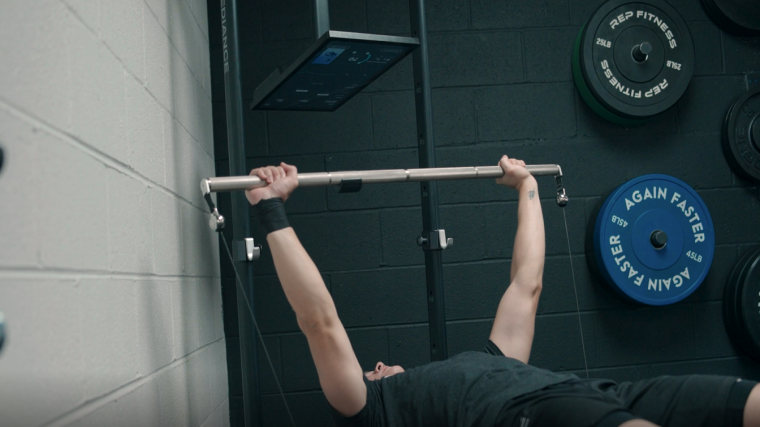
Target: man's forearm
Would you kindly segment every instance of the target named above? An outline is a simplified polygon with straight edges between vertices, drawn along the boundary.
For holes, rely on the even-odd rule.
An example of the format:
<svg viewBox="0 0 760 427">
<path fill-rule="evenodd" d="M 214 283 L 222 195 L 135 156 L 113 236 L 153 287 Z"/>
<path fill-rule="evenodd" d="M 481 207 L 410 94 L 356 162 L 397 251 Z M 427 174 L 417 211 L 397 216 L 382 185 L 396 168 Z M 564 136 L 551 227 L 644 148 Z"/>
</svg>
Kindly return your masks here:
<svg viewBox="0 0 760 427">
<path fill-rule="evenodd" d="M 545 249 L 545 236 L 542 212 L 536 180 L 532 176 L 519 187 L 518 220 L 518 226 L 514 245 L 511 269 L 511 281 L 519 286 L 536 287 L 540 289 L 544 265 Z"/>
<path fill-rule="evenodd" d="M 300 326 L 302 330 L 318 327 L 337 319 L 337 314 L 334 303 L 316 266 L 301 244 L 292 228 L 288 227 L 271 233 L 266 237 L 269 245 L 280 282 L 288 300 L 295 312 Z"/>
</svg>

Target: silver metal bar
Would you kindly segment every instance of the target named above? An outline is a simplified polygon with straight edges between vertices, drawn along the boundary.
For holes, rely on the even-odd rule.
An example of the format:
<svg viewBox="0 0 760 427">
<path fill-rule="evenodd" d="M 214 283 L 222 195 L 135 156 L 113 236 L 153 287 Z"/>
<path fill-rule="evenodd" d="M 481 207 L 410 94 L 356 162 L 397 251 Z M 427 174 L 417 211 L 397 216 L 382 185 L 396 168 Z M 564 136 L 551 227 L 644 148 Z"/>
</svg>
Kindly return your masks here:
<svg viewBox="0 0 760 427">
<path fill-rule="evenodd" d="M 432 181 L 497 178 L 503 176 L 503 172 L 500 166 L 481 166 L 479 167 L 460 167 L 378 170 L 305 173 L 298 173 L 299 187 L 314 187 L 334 185 L 340 185 L 343 180 L 361 179 L 363 184 Z M 266 182 L 254 176 L 234 176 L 232 177 L 213 177 L 202 180 L 201 189 L 203 193 L 245 190 L 267 186 Z M 562 176 L 560 165 L 545 164 L 547 165 L 531 165 L 525 166 L 533 176 Z"/>
</svg>

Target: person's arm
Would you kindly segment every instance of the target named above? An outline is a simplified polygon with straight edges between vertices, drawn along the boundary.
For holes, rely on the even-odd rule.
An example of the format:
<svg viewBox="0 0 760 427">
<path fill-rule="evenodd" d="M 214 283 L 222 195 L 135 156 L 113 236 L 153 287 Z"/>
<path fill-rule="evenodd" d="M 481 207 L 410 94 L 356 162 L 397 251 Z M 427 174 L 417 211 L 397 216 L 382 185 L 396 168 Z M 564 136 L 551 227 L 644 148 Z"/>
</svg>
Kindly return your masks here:
<svg viewBox="0 0 760 427">
<path fill-rule="evenodd" d="M 540 200 L 536 181 L 525 168 L 524 162 L 504 156 L 499 163 L 506 175 L 496 182 L 515 189 L 519 192 L 518 213 L 518 226 L 514 245 L 509 286 L 500 302 L 491 333 L 490 338 L 506 356 L 528 363 L 534 335 L 535 317 L 542 285 L 545 249 L 544 225 Z"/>
<path fill-rule="evenodd" d="M 362 378 L 363 372 L 353 350 L 344 327 L 338 317 L 335 305 L 317 268 L 299 241 L 292 227 L 287 227 L 267 234 L 267 240 L 278 276 L 286 296 L 296 315 L 299 326 L 307 338 L 312 356 L 317 369 L 321 386 L 329 403 L 340 413 L 345 416 L 353 416 L 365 406 L 367 390 Z M 250 173 L 268 181 L 270 186 L 247 191 L 246 195 L 253 206 L 262 200 L 279 197 L 285 200 L 297 186 L 297 168 L 284 164 L 279 167 L 257 168 Z"/>
</svg>

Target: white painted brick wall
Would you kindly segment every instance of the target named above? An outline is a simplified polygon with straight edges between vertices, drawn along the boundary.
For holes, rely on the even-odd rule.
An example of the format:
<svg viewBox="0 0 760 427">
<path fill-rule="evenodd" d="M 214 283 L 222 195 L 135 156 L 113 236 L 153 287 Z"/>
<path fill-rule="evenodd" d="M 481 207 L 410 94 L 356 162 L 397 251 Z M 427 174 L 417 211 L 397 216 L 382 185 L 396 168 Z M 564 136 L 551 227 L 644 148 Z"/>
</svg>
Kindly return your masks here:
<svg viewBox="0 0 760 427">
<path fill-rule="evenodd" d="M 146 279 L 136 281 L 135 290 L 137 342 L 136 351 L 137 355 L 136 366 L 137 375 L 145 377 L 174 361 L 173 342 L 173 328 L 171 282 L 164 280 Z M 166 343 L 172 343 L 172 346 L 167 346 Z"/>
<path fill-rule="evenodd" d="M 44 130 L 38 130 L 37 153 L 39 169 L 39 187 L 28 187 L 27 191 L 38 192 L 38 205 L 34 215 L 23 220 L 37 222 L 40 242 L 40 253 L 42 265 L 48 268 L 97 270 L 104 271 L 108 270 L 107 189 L 107 168 L 102 162 L 75 145 L 67 143 L 50 135 Z M 8 154 L 8 163 L 12 162 L 15 141 L 4 141 Z"/>
<path fill-rule="evenodd" d="M 107 171 L 108 227 L 109 270 L 113 272 L 150 274 L 154 272 L 154 261 L 152 215 L 149 188 L 146 184 L 130 177 L 110 167 Z M 160 229 L 154 231 L 160 234 Z"/>
<path fill-rule="evenodd" d="M 72 100 L 71 75 L 71 57 L 68 47 L 68 37 L 77 20 L 59 0 L 35 0 L 33 1 L 0 1 L 0 26 L 3 35 L 0 39 L 0 49 L 3 65 L 0 69 L 0 96 L 4 101 L 18 109 L 37 117 L 40 121 L 54 125 L 61 129 L 68 128 L 70 120 L 70 104 Z"/>
<path fill-rule="evenodd" d="M 19 121 L 0 108 L 0 142 L 6 149 L 6 160 L 2 172 L 2 185 L 0 185 L 0 200 L 7 202 L 0 204 L 0 239 L 6 248 L 1 248 L 0 267 L 35 268 L 39 265 L 39 241 L 35 238 L 38 234 L 39 224 L 35 221 L 14 221 L 8 219 L 24 215 L 39 215 L 41 195 L 39 191 L 29 191 L 29 188 L 40 188 L 40 161 L 38 157 L 37 138 L 33 127 Z M 13 242 L 13 251 L 8 247 L 7 242 Z M 9 142 L 13 141 L 12 152 Z"/>
<path fill-rule="evenodd" d="M 141 81 L 145 81 L 145 44 L 143 26 L 143 0 L 99 0 L 100 6 L 100 34 L 102 39 L 109 48 L 122 62 L 128 71 Z"/>
<path fill-rule="evenodd" d="M 135 378 L 137 369 L 134 349 L 137 343 L 136 318 L 134 295 L 134 280 L 106 278 L 94 279 L 84 278 L 78 283 L 80 304 L 77 308 L 81 314 L 82 354 L 82 379 L 84 387 L 84 399 L 89 400 L 102 396 Z"/>
<path fill-rule="evenodd" d="M 71 60 L 72 92 L 77 95 L 71 98 L 71 133 L 92 147 L 116 159 L 126 159 L 129 145 L 125 139 L 125 117 L 124 72 L 121 64 L 91 30 L 81 25 L 72 25 L 69 38 Z"/>
<path fill-rule="evenodd" d="M 129 148 L 128 164 L 143 176 L 160 185 L 165 185 L 165 172 L 163 118 L 163 110 L 157 101 L 139 81 L 127 75 L 125 83 L 126 87 L 126 103 L 127 107 L 126 126 L 127 144 Z"/>
<path fill-rule="evenodd" d="M 151 217 L 154 229 L 162 232 L 153 234 L 153 240 L 155 260 L 155 274 L 169 276 L 178 276 L 183 274 L 182 250 L 177 250 L 178 242 L 182 242 L 181 225 L 181 213 L 183 202 L 173 196 L 151 188 Z M 161 215 L 153 215 L 152 212 L 161 212 Z"/>
<path fill-rule="evenodd" d="M 214 174 L 206 2 L 202 0 L 29 0 L 0 2 L 0 144 L 7 160 L 0 174 L 0 307 L 7 320 L 8 336 L 0 355 L 0 424 L 4 427 L 49 426 L 229 426 L 226 358 L 221 306 L 218 239 L 208 228 L 205 207 L 198 188 L 200 179 Z"/>
<path fill-rule="evenodd" d="M 62 0 L 64 4 L 71 8 L 74 14 L 82 20 L 84 24 L 90 28 L 96 34 L 99 30 L 99 11 L 100 1 L 84 0 Z"/>
<path fill-rule="evenodd" d="M 165 58 L 171 58 L 173 46 L 165 30 L 161 25 L 159 21 L 146 4 L 145 7 L 145 36 L 150 42 L 146 44 L 146 72 L 147 88 L 159 101 L 162 106 L 171 112 L 173 111 L 172 80 L 172 70 L 169 63 Z"/>
<path fill-rule="evenodd" d="M 40 425 L 82 403 L 84 399 L 83 364 L 82 320 L 83 314 L 79 309 L 79 291 L 77 280 L 47 278 L 3 277 L 0 281 L 0 304 L 9 324 L 7 340 L 0 358 L 0 419 L 9 427 Z"/>
</svg>

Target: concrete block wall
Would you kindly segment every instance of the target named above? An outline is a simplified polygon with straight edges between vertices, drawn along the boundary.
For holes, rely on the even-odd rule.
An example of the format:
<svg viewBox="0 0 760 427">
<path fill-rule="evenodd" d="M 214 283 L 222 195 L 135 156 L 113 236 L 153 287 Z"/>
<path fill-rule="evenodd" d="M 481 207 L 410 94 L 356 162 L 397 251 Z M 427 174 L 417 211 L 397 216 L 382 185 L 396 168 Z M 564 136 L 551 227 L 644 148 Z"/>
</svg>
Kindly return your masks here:
<svg viewBox="0 0 760 427">
<path fill-rule="evenodd" d="M 728 341 L 722 318 L 722 290 L 728 274 L 740 255 L 760 242 L 758 189 L 736 177 L 727 166 L 720 148 L 720 123 L 730 103 L 747 90 L 750 73 L 760 72 L 760 40 L 733 37 L 717 29 L 694 0 L 668 0 L 686 20 L 696 46 L 696 73 L 689 88 L 677 106 L 643 126 L 626 128 L 608 123 L 594 114 L 579 97 L 570 73 L 572 45 L 582 25 L 603 0 L 427 0 L 436 154 L 438 166 L 493 165 L 504 152 L 532 163 L 560 163 L 566 175 L 565 182 L 571 201 L 566 209 L 571 249 L 569 253 L 562 212 L 554 205 L 554 180 L 539 178 L 547 235 L 547 262 L 531 363 L 551 370 L 585 373 L 571 267 L 573 261 L 590 375 L 624 381 L 665 374 L 709 373 L 745 376 L 760 380 L 760 367 L 742 356 Z M 422 227 L 419 187 L 413 183 L 364 187 L 360 193 L 344 194 L 325 188 L 300 188 L 286 204 L 293 227 L 324 276 L 363 368 L 370 369 L 378 360 L 411 368 L 429 361 L 423 254 L 414 242 Z M 710 274 L 699 290 L 678 305 L 644 309 L 623 303 L 591 275 L 585 259 L 584 234 L 595 204 L 619 184 L 646 173 L 669 173 L 687 182 L 701 194 L 713 216 L 717 239 L 716 255 Z M 248 166 L 288 162 L 305 171 L 417 167 L 411 60 L 407 58 L 334 113 L 246 112 Z M 449 355 L 482 348 L 508 277 L 516 222 L 516 194 L 488 182 L 455 181 L 438 184 L 442 225 L 457 244 L 443 255 Z M 298 425 L 333 425 L 308 348 L 283 294 L 265 246 L 262 259 L 255 264 L 255 298 L 257 316 L 279 378 Z M 286 67 L 314 41 L 310 0 L 264 0 L 239 3 L 244 97 L 250 102 L 255 87 L 278 66 Z M 330 4 L 332 29 L 399 35 L 409 35 L 408 1 L 332 0 Z M 221 50 L 211 29 L 212 91 L 217 172 L 225 174 L 227 157 Z M 260 369 L 264 425 L 283 425 L 288 419 L 268 364 L 262 356 Z M 234 307 L 234 292 L 226 293 L 224 303 Z M 217 25 L 209 8 L 210 29 Z M 233 277 L 223 265 L 222 277 Z M 225 327 L 237 320 L 227 317 Z"/>
<path fill-rule="evenodd" d="M 0 424 L 9 427 L 54 426 L 229 426 L 225 338 L 222 314 L 218 240 L 209 228 L 198 186 L 200 179 L 214 174 L 213 130 L 206 2 L 189 0 L 34 0 L 0 3 L 0 142 L 6 156 L 0 179 L 0 309 L 7 319 L 7 339 L 0 355 Z"/>
</svg>

